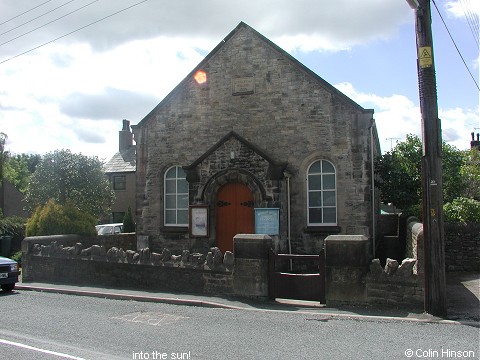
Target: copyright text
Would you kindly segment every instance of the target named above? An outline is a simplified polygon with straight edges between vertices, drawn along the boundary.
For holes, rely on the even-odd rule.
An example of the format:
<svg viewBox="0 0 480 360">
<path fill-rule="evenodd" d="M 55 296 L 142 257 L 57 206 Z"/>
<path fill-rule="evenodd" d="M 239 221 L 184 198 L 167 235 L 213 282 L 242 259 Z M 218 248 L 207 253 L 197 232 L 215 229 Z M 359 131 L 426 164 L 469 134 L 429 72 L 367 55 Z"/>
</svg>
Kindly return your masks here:
<svg viewBox="0 0 480 360">
<path fill-rule="evenodd" d="M 404 355 L 408 358 L 447 358 L 445 359 L 452 358 L 476 358 L 475 352 L 471 350 L 456 350 L 442 348 L 438 350 L 432 349 L 409 349 L 405 350 Z"/>
</svg>

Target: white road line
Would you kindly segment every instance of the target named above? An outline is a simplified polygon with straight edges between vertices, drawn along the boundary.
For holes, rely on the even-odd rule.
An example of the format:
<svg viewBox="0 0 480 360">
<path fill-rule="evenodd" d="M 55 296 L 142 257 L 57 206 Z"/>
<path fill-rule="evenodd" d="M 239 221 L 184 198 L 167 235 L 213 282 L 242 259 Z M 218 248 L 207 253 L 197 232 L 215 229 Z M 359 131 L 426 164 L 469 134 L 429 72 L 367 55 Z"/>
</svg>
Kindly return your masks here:
<svg viewBox="0 0 480 360">
<path fill-rule="evenodd" d="M 0 339 L 0 343 L 25 349 L 39 352 L 57 356 L 62 357 L 68 359 L 81 360 L 85 360 L 85 359 L 62 353 L 52 351 L 35 347 L 23 344 L 16 342 L 9 341 L 4 339 Z"/>
</svg>

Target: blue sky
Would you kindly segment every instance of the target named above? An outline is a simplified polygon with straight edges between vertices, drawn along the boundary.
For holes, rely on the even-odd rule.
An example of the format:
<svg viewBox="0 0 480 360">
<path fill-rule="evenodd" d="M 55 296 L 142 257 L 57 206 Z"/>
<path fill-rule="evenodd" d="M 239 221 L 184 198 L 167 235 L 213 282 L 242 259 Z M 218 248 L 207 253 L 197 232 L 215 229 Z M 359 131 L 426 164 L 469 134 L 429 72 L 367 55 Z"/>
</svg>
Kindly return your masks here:
<svg viewBox="0 0 480 360">
<path fill-rule="evenodd" d="M 374 109 L 382 150 L 387 151 L 409 133 L 421 134 L 421 127 L 416 66 L 416 50 L 413 11 L 404 0 L 338 0 L 334 2 L 323 0 L 245 0 L 241 1 L 201 0 L 194 1 L 138 0 L 97 1 L 23 0 L 22 2 L 0 1 L 0 131 L 8 134 L 7 149 L 14 153 L 43 153 L 63 148 L 108 160 L 117 150 L 121 120 L 125 118 L 136 124 L 176 86 L 240 21 L 244 21 L 288 52 L 313 71 L 364 107 Z M 439 108 L 444 140 L 461 149 L 469 148 L 470 132 L 480 132 L 479 105 L 479 90 L 466 69 L 432 3 L 433 32 Z M 478 34 L 474 35 L 465 16 L 465 10 L 469 10 L 478 29 L 479 0 L 435 0 L 469 68 L 478 83 L 479 71 Z M 105 17 L 105 19 L 69 35 L 64 35 Z"/>
</svg>

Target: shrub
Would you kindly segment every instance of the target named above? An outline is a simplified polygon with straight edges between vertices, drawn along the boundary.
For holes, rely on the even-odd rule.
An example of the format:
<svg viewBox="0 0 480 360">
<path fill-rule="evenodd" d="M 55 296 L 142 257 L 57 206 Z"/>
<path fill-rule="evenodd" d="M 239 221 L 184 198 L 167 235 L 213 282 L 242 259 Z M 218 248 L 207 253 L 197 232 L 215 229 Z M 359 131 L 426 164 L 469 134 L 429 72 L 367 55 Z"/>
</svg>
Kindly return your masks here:
<svg viewBox="0 0 480 360">
<path fill-rule="evenodd" d="M 129 207 L 127 212 L 124 217 L 123 222 L 123 227 L 122 232 L 127 233 L 131 233 L 136 231 L 135 222 L 134 222 L 131 210 L 131 208 Z"/>
<path fill-rule="evenodd" d="M 65 205 L 61 205 L 50 199 L 45 205 L 37 208 L 32 216 L 27 222 L 26 233 L 27 236 L 42 236 L 47 235 L 76 234 L 86 236 L 96 235 L 95 226 L 96 221 L 93 216 L 82 212 L 76 208 L 73 204 L 69 203 Z"/>
<path fill-rule="evenodd" d="M 460 222 L 463 223 L 480 223 L 480 201 L 474 199 L 461 197 L 455 199 L 451 202 L 444 205 L 444 216 L 445 222 L 450 223 Z"/>
<path fill-rule="evenodd" d="M 21 217 L 13 216 L 14 217 L 0 218 L 0 235 L 5 235 L 12 236 L 11 245 L 11 251 L 14 252 L 20 250 L 21 242 L 25 236 L 25 225 L 27 220 Z"/>
</svg>

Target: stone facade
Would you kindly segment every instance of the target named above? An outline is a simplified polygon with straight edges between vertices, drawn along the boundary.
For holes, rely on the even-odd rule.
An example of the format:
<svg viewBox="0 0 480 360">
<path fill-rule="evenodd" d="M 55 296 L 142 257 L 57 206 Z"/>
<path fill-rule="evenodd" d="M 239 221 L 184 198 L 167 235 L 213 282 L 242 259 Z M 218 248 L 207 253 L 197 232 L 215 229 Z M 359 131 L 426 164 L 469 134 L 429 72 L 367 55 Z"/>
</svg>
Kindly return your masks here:
<svg viewBox="0 0 480 360">
<path fill-rule="evenodd" d="M 445 261 L 446 271 L 457 271 L 480 272 L 480 224 L 476 223 L 471 223 L 469 224 L 446 224 L 445 229 Z"/>
<path fill-rule="evenodd" d="M 364 109 L 336 89 L 246 24 L 240 23 L 174 90 L 137 125 L 132 126 L 137 149 L 136 208 L 137 235 L 148 236 L 151 251 L 160 251 L 165 247 L 175 250 L 205 251 L 216 244 L 216 195 L 222 185 L 233 182 L 244 184 L 253 192 L 254 208 L 280 208 L 280 232 L 274 239 L 276 249 L 286 252 L 289 233 L 293 253 L 320 253 L 325 237 L 331 234 L 354 234 L 372 237 L 374 219 L 371 168 L 372 158 L 380 153 L 378 140 L 372 110 Z M 206 204 L 209 209 L 208 238 L 191 237 L 187 227 L 164 226 L 164 173 L 172 166 L 180 166 L 187 171 L 190 205 Z M 334 226 L 307 226 L 307 169 L 315 160 L 327 160 L 334 165 L 336 173 L 336 202 L 337 220 Z M 206 74 L 207 82 L 199 85 L 193 78 L 199 69 Z M 287 213 L 291 214 L 290 229 Z"/>
</svg>

